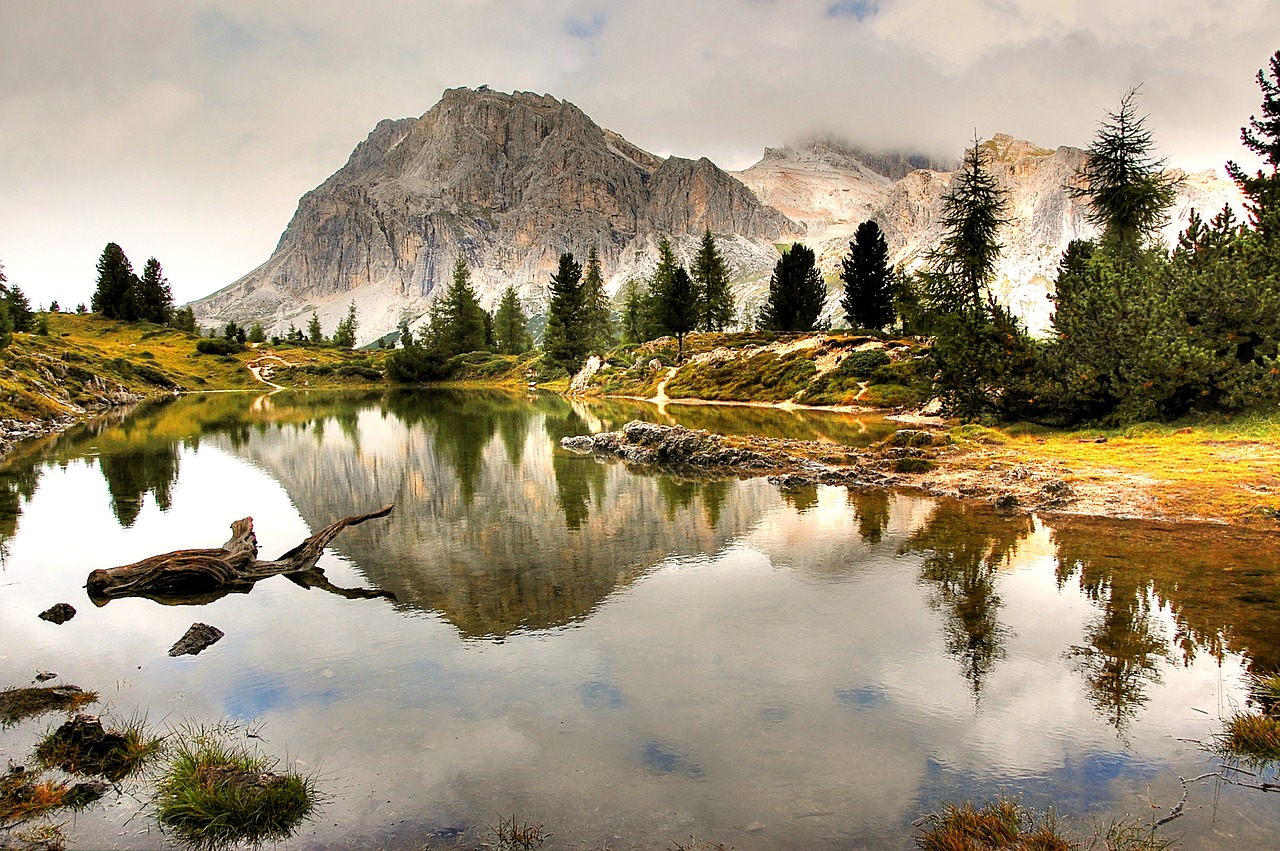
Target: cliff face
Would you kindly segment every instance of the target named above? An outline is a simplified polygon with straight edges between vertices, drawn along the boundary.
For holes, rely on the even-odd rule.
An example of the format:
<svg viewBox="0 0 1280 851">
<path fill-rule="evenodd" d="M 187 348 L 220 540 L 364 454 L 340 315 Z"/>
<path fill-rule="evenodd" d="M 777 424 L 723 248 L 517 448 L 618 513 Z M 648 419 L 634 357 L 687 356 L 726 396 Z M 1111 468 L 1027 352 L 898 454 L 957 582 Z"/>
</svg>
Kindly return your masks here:
<svg viewBox="0 0 1280 851">
<path fill-rule="evenodd" d="M 194 305 L 203 322 L 258 319 L 277 330 L 304 325 L 313 309 L 328 330 L 355 300 L 363 342 L 393 328 L 404 311 L 420 316 L 437 288 L 448 282 L 456 258 L 463 257 L 472 269 L 472 281 L 486 306 L 494 305 L 509 282 L 515 285 L 530 308 L 545 302 L 547 282 L 564 250 L 583 254 L 594 244 L 610 277 L 636 266 L 636 254 L 649 255 L 655 234 L 695 238 L 706 228 L 745 239 L 764 257 L 775 243 L 795 231 L 796 226 L 709 160 L 659 159 L 597 125 L 574 105 L 546 96 L 454 89 L 421 118 L 382 121 L 336 174 L 304 196 L 270 260 L 235 283 Z"/>
<path fill-rule="evenodd" d="M 354 301 L 358 310 L 360 344 L 393 330 L 403 315 L 420 318 L 460 257 L 466 260 L 483 305 L 493 307 L 508 284 L 515 286 L 529 312 L 545 306 L 548 280 L 564 250 L 583 256 L 592 245 L 599 249 L 609 291 L 652 273 L 659 238 L 669 237 L 680 260 L 690 262 L 703 230 L 710 227 L 729 263 L 741 312 L 753 313 L 764 296 L 780 243 L 802 240 L 815 249 L 831 290 L 825 318 L 840 323 L 838 271 L 858 223 L 875 218 L 886 234 L 893 262 L 916 268 L 942 236 L 938 214 L 954 174 L 921 157 L 870 155 L 830 140 L 767 150 L 761 162 L 738 174 L 727 173 L 707 159 L 658 158 L 599 126 L 574 105 L 545 95 L 454 89 L 420 119 L 382 120 L 337 173 L 304 196 L 270 260 L 232 285 L 193 304 L 201 324 L 262 321 L 271 333 L 304 326 L 314 310 L 329 333 Z M 1097 234 L 1084 218 L 1085 207 L 1065 190 L 1085 157 L 1078 148 L 1043 149 L 1001 134 L 986 142 L 997 178 L 1007 191 L 1009 219 L 995 290 L 1035 331 L 1047 328 L 1051 304 L 1047 298 L 1057 261 L 1070 240 Z M 1184 176 L 1165 241 L 1172 243 L 1193 207 L 1207 218 L 1228 203 L 1240 213 L 1242 202 L 1234 184 L 1207 173 Z"/>
</svg>

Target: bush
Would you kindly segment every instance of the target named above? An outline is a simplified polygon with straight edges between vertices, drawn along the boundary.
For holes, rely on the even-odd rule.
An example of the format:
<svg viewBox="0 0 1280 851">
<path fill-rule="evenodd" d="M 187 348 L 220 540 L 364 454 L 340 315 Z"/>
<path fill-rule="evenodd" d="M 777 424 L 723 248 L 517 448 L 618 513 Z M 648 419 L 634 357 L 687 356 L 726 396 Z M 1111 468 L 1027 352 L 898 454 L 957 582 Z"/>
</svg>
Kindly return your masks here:
<svg viewBox="0 0 1280 851">
<path fill-rule="evenodd" d="M 860 378 L 870 377 L 875 369 L 891 363 L 887 353 L 881 348 L 855 351 L 845 358 L 834 372 Z"/>
<path fill-rule="evenodd" d="M 878 407 L 895 408 L 919 405 L 924 401 L 921 394 L 911 388 L 894 384 L 871 384 L 858 402 L 862 404 Z"/>
<path fill-rule="evenodd" d="M 222 355 L 230 355 L 244 351 L 245 347 L 239 343 L 223 338 L 203 338 L 196 342 L 196 351 L 201 354 Z"/>
</svg>

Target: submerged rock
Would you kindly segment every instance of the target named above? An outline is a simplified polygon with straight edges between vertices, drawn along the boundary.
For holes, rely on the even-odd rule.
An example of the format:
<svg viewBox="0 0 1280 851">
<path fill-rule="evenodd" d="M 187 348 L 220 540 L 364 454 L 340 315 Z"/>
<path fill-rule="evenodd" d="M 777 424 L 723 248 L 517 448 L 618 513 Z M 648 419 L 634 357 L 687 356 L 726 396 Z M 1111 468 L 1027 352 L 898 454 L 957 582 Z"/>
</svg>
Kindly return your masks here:
<svg viewBox="0 0 1280 851">
<path fill-rule="evenodd" d="M 224 633 L 216 627 L 201 623 L 194 623 L 183 636 L 169 651 L 168 655 L 172 657 L 183 655 L 196 655 L 223 637 Z"/>
<path fill-rule="evenodd" d="M 60 625 L 73 618 L 76 614 L 76 609 L 71 605 L 67 603 L 58 603 L 38 615 L 42 619 Z"/>
</svg>

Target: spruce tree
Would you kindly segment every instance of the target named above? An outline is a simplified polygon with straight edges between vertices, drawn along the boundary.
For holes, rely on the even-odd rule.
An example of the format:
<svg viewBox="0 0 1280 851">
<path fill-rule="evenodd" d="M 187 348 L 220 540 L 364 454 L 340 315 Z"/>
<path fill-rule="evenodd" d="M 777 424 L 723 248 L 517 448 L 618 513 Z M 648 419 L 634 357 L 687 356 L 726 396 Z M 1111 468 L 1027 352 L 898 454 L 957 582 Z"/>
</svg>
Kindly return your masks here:
<svg viewBox="0 0 1280 851">
<path fill-rule="evenodd" d="M 664 327 L 661 304 L 664 293 L 670 290 L 673 276 L 679 265 L 670 242 L 666 237 L 661 237 L 658 244 L 659 262 L 649 281 L 648 288 L 642 303 L 645 309 L 642 319 L 641 336 L 644 340 L 653 340 L 668 333 Z"/>
<path fill-rule="evenodd" d="M 325 340 L 320 322 L 317 315 L 314 311 L 308 323 L 307 332 L 307 341 L 312 345 L 321 345 Z"/>
<path fill-rule="evenodd" d="M 349 305 L 348 313 L 344 319 L 340 320 L 335 331 L 333 339 L 334 345 L 346 349 L 354 349 L 358 327 L 356 306 L 353 300 Z"/>
<path fill-rule="evenodd" d="M 683 266 L 676 269 L 669 279 L 664 290 L 659 295 L 659 300 L 656 307 L 659 322 L 665 334 L 676 336 L 678 347 L 677 361 L 683 361 L 683 345 L 685 336 L 691 331 L 695 330 L 701 317 L 701 302 L 698 289 Z"/>
<path fill-rule="evenodd" d="M 763 330 L 786 332 L 806 332 L 813 331 L 824 306 L 827 293 L 825 284 L 816 266 L 814 251 L 797 241 L 786 251 L 776 264 L 770 280 L 768 300 L 762 307 L 757 324 Z"/>
<path fill-rule="evenodd" d="M 610 301 L 605 291 L 601 267 L 597 249 L 593 246 L 590 250 L 582 284 L 583 292 L 583 332 L 587 338 L 590 350 L 598 351 L 602 354 L 614 345 L 614 336 L 610 305 Z"/>
<path fill-rule="evenodd" d="M 643 342 L 646 338 L 644 334 L 648 309 L 646 302 L 646 295 L 637 281 L 629 280 L 623 288 L 623 301 L 621 313 L 621 322 L 622 342 L 629 345 L 633 345 Z"/>
<path fill-rule="evenodd" d="M 97 266 L 98 275 L 97 286 L 91 300 L 91 307 L 94 312 L 110 319 L 129 319 L 128 314 L 132 312 L 132 300 L 131 291 L 136 280 L 130 263 L 119 245 L 115 243 L 108 243 L 99 259 Z"/>
<path fill-rule="evenodd" d="M 1087 159 L 1078 176 L 1084 184 L 1069 188 L 1073 197 L 1088 199 L 1090 208 L 1087 219 L 1103 229 L 1103 247 L 1131 256 L 1157 236 L 1159 231 L 1169 220 L 1168 210 L 1175 198 L 1175 182 L 1163 173 L 1164 161 L 1154 158 L 1152 133 L 1145 126 L 1145 117 L 1137 115 L 1134 101 L 1138 93 L 1135 87 L 1122 97 L 1118 113 L 1108 112 L 1087 152 Z"/>
<path fill-rule="evenodd" d="M 1266 243 L 1272 243 L 1280 233 L 1280 49 L 1269 60 L 1270 75 L 1265 68 L 1258 71 L 1256 79 L 1263 94 L 1262 117 L 1251 116 L 1249 125 L 1241 129 L 1241 138 L 1247 148 L 1262 157 L 1270 169 L 1269 173 L 1261 169 L 1251 176 L 1234 162 L 1227 163 L 1227 170 L 1249 199 L 1251 222 L 1259 237 Z"/>
<path fill-rule="evenodd" d="M 137 282 L 133 301 L 137 319 L 163 325 L 169 323 L 173 310 L 173 298 L 169 282 L 164 278 L 161 265 L 154 256 L 145 261 L 143 276 Z"/>
<path fill-rule="evenodd" d="M 567 252 L 560 255 L 557 273 L 552 276 L 549 287 L 548 321 L 544 334 L 543 347 L 547 357 L 564 368 L 572 375 L 577 372 L 585 361 L 589 348 L 582 326 L 584 307 L 581 264 L 575 261 L 572 253 Z"/>
<path fill-rule="evenodd" d="M 888 263 L 888 248 L 882 233 L 875 221 L 869 220 L 859 225 L 849 246 L 849 253 L 842 261 L 841 277 L 844 283 L 844 295 L 841 301 L 850 329 L 865 328 L 882 330 L 895 321 L 893 298 L 893 272 Z"/>
<path fill-rule="evenodd" d="M 255 321 L 250 328 L 247 338 L 250 343 L 260 344 L 266 342 L 266 333 L 260 321 Z"/>
<path fill-rule="evenodd" d="M 12 343 L 13 325 L 8 309 L 7 303 L 0 299 L 0 349 L 6 348 Z"/>
<path fill-rule="evenodd" d="M 6 307 L 9 316 L 13 331 L 22 332 L 28 332 L 32 330 L 34 319 L 34 315 L 27 297 L 17 285 L 9 286 L 4 283 L 3 273 L 0 271 L 0 294 Z"/>
<path fill-rule="evenodd" d="M 500 354 L 517 355 L 528 350 L 533 345 L 528 330 L 528 320 L 523 310 L 514 286 L 509 284 L 503 295 L 493 319 L 495 347 Z"/>
<path fill-rule="evenodd" d="M 437 351 L 445 358 L 485 349 L 485 325 L 484 312 L 470 283 L 470 272 L 465 260 L 460 256 L 455 262 L 452 281 L 433 311 L 431 334 Z"/>
<path fill-rule="evenodd" d="M 722 331 L 734 322 L 736 311 L 727 266 L 717 247 L 711 231 L 706 228 L 698 252 L 692 264 L 691 277 L 700 297 L 698 329 L 705 331 Z"/>
<path fill-rule="evenodd" d="M 929 255 L 923 277 L 931 307 L 938 314 L 963 312 L 979 318 L 993 302 L 988 286 L 1001 252 L 999 232 L 1007 220 L 1004 214 L 1005 196 L 987 165 L 988 151 L 975 139 L 973 145 L 966 150 L 961 172 L 944 198 L 941 222 L 945 234 L 939 244 Z"/>
</svg>

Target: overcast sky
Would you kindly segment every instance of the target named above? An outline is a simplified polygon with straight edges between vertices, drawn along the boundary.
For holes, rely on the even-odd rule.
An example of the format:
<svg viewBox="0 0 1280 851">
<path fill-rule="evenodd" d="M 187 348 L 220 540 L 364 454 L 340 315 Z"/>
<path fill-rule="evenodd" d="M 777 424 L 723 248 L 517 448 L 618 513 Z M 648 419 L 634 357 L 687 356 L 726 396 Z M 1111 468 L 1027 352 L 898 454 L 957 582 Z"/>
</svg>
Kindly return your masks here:
<svg viewBox="0 0 1280 851">
<path fill-rule="evenodd" d="M 0 0 L 0 264 L 34 304 L 89 302 L 97 258 L 108 241 L 120 243 L 138 271 L 152 254 L 161 261 L 179 302 L 200 297 L 230 283 L 268 258 L 302 194 L 329 177 L 381 118 L 421 115 L 451 86 L 544 92 L 573 102 L 599 123 L 653 153 L 710 158 L 725 168 L 744 168 L 759 158 L 764 146 L 828 132 L 865 146 L 957 155 L 971 136 L 1005 132 L 1047 146 L 1087 144 L 1101 118 L 1130 86 L 1142 84 L 1140 104 L 1163 156 L 1188 169 L 1220 168 L 1229 157 L 1253 164 L 1239 145 L 1239 129 L 1261 104 L 1254 76 L 1280 44 L 1280 0 L 516 0 L 270 0 L 37 0 Z"/>
</svg>

